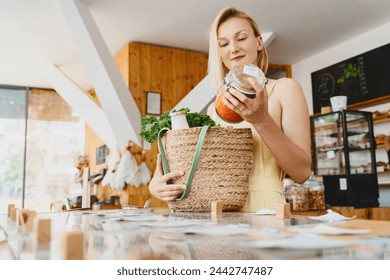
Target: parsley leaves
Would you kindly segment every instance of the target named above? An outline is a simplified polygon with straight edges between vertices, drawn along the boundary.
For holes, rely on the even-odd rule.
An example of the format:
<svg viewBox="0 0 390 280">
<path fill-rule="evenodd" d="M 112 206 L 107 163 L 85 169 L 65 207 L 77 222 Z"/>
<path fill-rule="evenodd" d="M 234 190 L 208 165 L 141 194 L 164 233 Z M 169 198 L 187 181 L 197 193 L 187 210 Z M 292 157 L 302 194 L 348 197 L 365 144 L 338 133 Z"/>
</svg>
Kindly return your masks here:
<svg viewBox="0 0 390 280">
<path fill-rule="evenodd" d="M 141 115 L 141 129 L 140 136 L 146 141 L 150 143 L 154 142 L 158 138 L 158 133 L 161 129 L 166 127 L 171 129 L 171 120 L 169 115 L 171 111 L 166 111 L 161 114 L 159 118 L 155 116 L 151 116 L 147 117 Z M 210 118 L 210 116 L 201 114 L 196 112 L 192 112 L 187 108 L 183 108 L 178 110 L 174 110 L 171 112 L 185 111 L 186 113 L 187 122 L 190 128 L 193 127 L 206 126 L 204 125 L 213 126 L 218 126 L 215 121 Z"/>
</svg>

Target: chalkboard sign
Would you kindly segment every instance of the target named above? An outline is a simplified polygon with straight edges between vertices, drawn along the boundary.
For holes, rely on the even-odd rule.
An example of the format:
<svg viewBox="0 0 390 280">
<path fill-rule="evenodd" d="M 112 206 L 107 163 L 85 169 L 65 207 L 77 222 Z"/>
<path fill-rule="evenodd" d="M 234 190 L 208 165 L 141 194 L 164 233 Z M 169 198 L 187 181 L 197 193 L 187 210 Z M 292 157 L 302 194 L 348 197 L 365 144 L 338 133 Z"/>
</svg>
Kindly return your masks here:
<svg viewBox="0 0 390 280">
<path fill-rule="evenodd" d="M 315 72 L 311 73 L 311 77 L 313 97 L 313 113 L 320 113 L 321 107 L 330 105 L 330 97 L 342 94 L 348 96 L 348 105 L 350 105 L 361 102 L 390 95 L 390 43 L 357 56 L 348 59 Z M 359 77 L 355 79 L 348 79 L 342 84 L 338 84 L 337 81 L 343 75 L 344 71 L 350 65 L 358 67 L 359 71 Z"/>
</svg>

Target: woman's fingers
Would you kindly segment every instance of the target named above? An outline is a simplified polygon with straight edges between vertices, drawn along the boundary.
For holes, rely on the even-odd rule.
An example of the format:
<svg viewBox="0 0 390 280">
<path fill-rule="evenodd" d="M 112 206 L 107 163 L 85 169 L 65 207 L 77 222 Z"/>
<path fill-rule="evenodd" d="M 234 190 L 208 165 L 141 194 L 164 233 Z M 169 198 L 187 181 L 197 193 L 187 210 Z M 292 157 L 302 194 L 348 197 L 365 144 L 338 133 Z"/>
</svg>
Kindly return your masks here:
<svg viewBox="0 0 390 280">
<path fill-rule="evenodd" d="M 161 200 L 166 201 L 170 201 L 176 199 L 186 188 L 186 184 L 168 184 L 173 179 L 184 175 L 184 172 L 180 171 L 174 171 L 170 172 L 165 175 L 159 175 L 157 171 L 149 186 L 149 189 L 154 196 Z"/>
<path fill-rule="evenodd" d="M 184 172 L 182 171 L 172 171 L 160 177 L 160 182 L 164 182 L 166 183 L 171 180 L 177 177 L 183 176 L 184 174 Z"/>
<path fill-rule="evenodd" d="M 247 98 L 245 95 L 236 90 L 231 88 L 232 89 L 230 89 L 224 93 L 224 97 L 225 97 L 222 101 L 228 108 L 239 113 L 241 111 L 245 108 L 245 101 Z"/>
<path fill-rule="evenodd" d="M 225 98 L 229 100 L 229 102 L 233 104 L 234 105 L 238 105 L 246 102 L 248 98 L 248 97 L 243 94 L 237 90 L 233 88 L 228 89 L 230 90 L 225 91 Z"/>
<path fill-rule="evenodd" d="M 163 175 L 163 171 L 162 164 L 161 156 L 162 155 L 158 154 L 157 155 L 156 169 L 155 171 L 156 175 L 160 175 L 161 176 Z"/>
<path fill-rule="evenodd" d="M 249 77 L 248 80 L 252 87 L 257 93 L 262 92 L 265 86 L 260 85 L 256 80 L 255 78 Z"/>
<path fill-rule="evenodd" d="M 162 200 L 166 201 L 170 201 L 175 199 L 180 195 L 182 194 L 185 188 L 185 185 L 168 185 L 164 187 L 164 189 L 159 190 L 158 195 L 158 197 Z"/>
<path fill-rule="evenodd" d="M 262 103 L 267 103 L 268 97 L 268 96 L 265 84 L 264 86 L 259 84 L 256 80 L 256 79 L 250 77 L 248 80 L 251 85 L 256 92 L 256 96 L 259 96 Z"/>
<path fill-rule="evenodd" d="M 169 182 L 173 179 L 184 175 L 184 171 L 172 171 L 164 175 L 162 164 L 161 156 L 159 153 L 157 156 L 156 168 L 155 173 L 149 185 L 149 189 L 153 196 L 154 196 L 161 200 L 166 201 L 171 201 L 175 199 L 180 195 L 181 195 L 186 188 L 186 184 L 170 184 Z"/>
<path fill-rule="evenodd" d="M 166 201 L 170 201 L 175 199 L 180 195 L 183 193 L 186 188 L 187 187 L 183 184 L 170 184 L 172 185 L 167 184 L 169 185 L 165 185 L 158 189 L 155 195 L 155 196 L 161 200 Z"/>
</svg>

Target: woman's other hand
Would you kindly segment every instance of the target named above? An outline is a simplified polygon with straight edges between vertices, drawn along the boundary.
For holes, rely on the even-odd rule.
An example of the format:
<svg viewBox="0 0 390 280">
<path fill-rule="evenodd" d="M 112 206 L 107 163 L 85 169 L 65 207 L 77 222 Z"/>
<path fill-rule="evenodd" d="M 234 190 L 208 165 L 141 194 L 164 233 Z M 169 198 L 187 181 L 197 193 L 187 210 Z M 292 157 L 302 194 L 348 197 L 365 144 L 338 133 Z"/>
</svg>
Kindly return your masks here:
<svg viewBox="0 0 390 280">
<path fill-rule="evenodd" d="M 157 159 L 156 170 L 154 175 L 149 184 L 149 189 L 152 195 L 157 198 L 163 201 L 171 201 L 175 199 L 180 195 L 181 195 L 186 188 L 186 184 L 168 184 L 168 180 L 169 181 L 174 178 L 179 177 L 184 175 L 184 171 L 172 171 L 164 175 L 163 172 L 161 160 L 161 156 L 162 155 L 158 154 Z"/>
<path fill-rule="evenodd" d="M 245 120 L 253 125 L 260 122 L 265 119 L 265 116 L 268 115 L 268 95 L 267 90 L 265 86 L 261 86 L 255 79 L 249 78 L 248 80 L 253 88 L 256 92 L 255 98 L 251 98 L 231 87 L 228 91 L 225 92 L 223 103 L 232 110 L 241 115 Z"/>
</svg>

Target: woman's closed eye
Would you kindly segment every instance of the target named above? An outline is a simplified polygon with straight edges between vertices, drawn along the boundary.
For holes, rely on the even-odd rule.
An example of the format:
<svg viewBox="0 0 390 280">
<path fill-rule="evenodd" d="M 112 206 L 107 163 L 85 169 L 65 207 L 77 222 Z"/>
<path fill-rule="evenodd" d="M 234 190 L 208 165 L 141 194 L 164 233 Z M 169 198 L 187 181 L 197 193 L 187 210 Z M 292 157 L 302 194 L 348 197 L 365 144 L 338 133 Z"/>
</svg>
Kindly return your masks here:
<svg viewBox="0 0 390 280">
<path fill-rule="evenodd" d="M 228 46 L 228 42 L 222 42 L 218 44 L 220 45 L 219 46 L 220 48 Z"/>
</svg>

